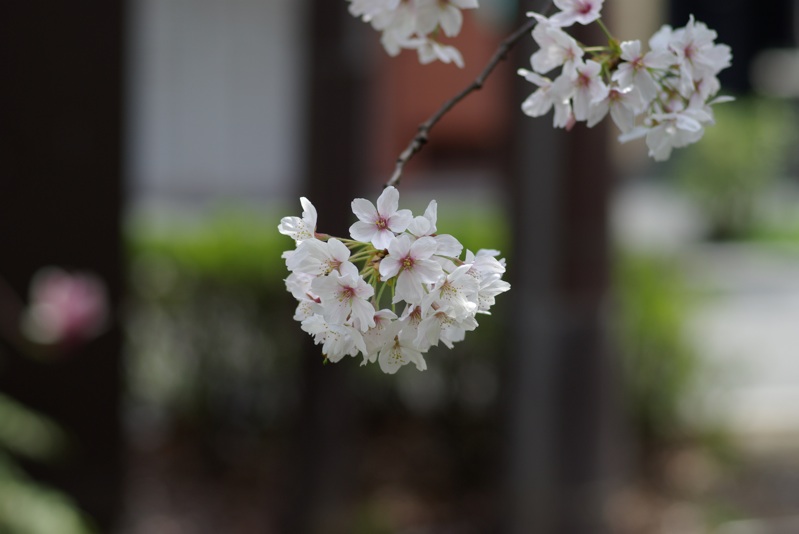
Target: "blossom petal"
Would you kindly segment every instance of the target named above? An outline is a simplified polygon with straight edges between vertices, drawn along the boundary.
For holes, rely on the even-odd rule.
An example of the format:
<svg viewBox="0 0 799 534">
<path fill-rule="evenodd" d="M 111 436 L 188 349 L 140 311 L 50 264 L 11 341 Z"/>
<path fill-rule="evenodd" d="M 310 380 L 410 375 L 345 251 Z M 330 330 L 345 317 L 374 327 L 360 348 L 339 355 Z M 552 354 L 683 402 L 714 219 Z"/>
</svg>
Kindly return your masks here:
<svg viewBox="0 0 799 534">
<path fill-rule="evenodd" d="M 391 186 L 385 188 L 377 200 L 377 213 L 381 216 L 387 218 L 393 215 L 398 210 L 399 196 L 399 192 L 395 187 Z"/>
<path fill-rule="evenodd" d="M 361 198 L 357 198 L 352 201 L 351 205 L 353 213 L 357 216 L 359 220 L 366 222 L 373 222 L 377 220 L 377 211 L 374 205 L 368 200 Z"/>
</svg>

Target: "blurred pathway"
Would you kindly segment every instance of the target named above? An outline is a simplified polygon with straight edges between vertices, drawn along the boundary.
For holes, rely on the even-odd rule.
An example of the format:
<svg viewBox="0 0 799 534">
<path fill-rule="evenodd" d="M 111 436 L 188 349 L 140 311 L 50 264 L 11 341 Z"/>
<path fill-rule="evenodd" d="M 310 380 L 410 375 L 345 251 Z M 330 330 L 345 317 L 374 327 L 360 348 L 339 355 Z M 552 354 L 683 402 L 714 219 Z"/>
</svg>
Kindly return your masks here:
<svg viewBox="0 0 799 534">
<path fill-rule="evenodd" d="M 701 241 L 703 222 L 700 214 L 668 189 L 639 182 L 620 190 L 614 209 L 614 233 L 621 246 L 635 250 L 678 255 L 690 287 L 700 297 L 689 318 L 688 335 L 701 357 L 705 370 L 697 396 L 691 402 L 690 411 L 709 421 L 721 423 L 743 448 L 765 452 L 794 451 L 799 458 L 799 251 L 784 251 L 758 244 L 714 244 Z"/>
</svg>

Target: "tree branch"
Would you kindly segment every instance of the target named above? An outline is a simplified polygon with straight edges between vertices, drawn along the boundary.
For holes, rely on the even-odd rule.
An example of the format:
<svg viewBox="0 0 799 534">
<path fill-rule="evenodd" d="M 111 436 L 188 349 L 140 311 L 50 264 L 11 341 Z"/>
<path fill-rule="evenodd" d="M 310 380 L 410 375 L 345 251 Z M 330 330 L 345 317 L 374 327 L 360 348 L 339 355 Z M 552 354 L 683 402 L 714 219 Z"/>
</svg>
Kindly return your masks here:
<svg viewBox="0 0 799 534">
<path fill-rule="evenodd" d="M 398 157 L 393 174 L 384 187 L 395 186 L 399 185 L 403 170 L 408 161 L 428 143 L 429 133 L 432 128 L 439 120 L 462 100 L 471 93 L 481 89 L 488 77 L 501 61 L 505 60 L 510 50 L 530 31 L 538 24 L 536 18 L 531 18 L 505 39 L 504 39 L 479 75 L 468 85 L 458 93 L 448 100 L 444 102 L 440 108 L 424 122 L 419 125 L 416 134 Z M 547 12 L 552 4 L 552 0 L 547 0 L 544 6 Z"/>
</svg>

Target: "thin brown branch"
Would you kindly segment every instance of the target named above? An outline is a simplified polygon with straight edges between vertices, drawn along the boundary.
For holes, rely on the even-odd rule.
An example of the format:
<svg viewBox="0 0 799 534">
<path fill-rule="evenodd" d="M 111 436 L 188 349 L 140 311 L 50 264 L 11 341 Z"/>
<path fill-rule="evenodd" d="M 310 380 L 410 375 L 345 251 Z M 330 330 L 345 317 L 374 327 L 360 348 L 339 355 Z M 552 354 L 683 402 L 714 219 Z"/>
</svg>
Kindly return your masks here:
<svg viewBox="0 0 799 534">
<path fill-rule="evenodd" d="M 393 174 L 384 187 L 398 186 L 405 166 L 412 157 L 423 148 L 428 141 L 430 130 L 440 119 L 468 95 L 482 88 L 486 80 L 500 62 L 506 59 L 509 52 L 524 36 L 534 28 L 537 23 L 536 18 L 531 18 L 505 39 L 504 39 L 479 75 L 467 86 L 451 98 L 443 103 L 441 107 L 424 122 L 418 126 L 416 135 L 412 139 L 397 159 Z M 551 6 L 552 0 L 548 0 L 544 6 L 548 10 Z"/>
</svg>

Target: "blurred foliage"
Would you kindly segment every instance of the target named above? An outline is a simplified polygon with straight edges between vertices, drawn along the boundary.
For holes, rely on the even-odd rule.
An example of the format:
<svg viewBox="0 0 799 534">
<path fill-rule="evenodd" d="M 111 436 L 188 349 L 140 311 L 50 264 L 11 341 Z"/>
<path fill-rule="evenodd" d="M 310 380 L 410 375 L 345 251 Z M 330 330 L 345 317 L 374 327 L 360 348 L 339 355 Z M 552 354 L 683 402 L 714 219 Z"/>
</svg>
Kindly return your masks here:
<svg viewBox="0 0 799 534">
<path fill-rule="evenodd" d="M 0 446 L 16 455 L 33 460 L 45 462 L 52 460 L 61 454 L 66 446 L 67 439 L 63 432 L 54 422 L 47 418 L 35 413 L 11 398 L 0 393 Z"/>
<path fill-rule="evenodd" d="M 130 413 L 133 422 L 167 431 L 183 425 L 202 428 L 204 435 L 221 435 L 224 430 L 259 433 L 279 430 L 293 419 L 300 399 L 302 350 L 309 339 L 292 318 L 296 304 L 282 282 L 288 274 L 281 253 L 294 247 L 292 240 L 276 231 L 281 215 L 299 214 L 299 204 L 293 208 L 256 212 L 239 209 L 225 209 L 201 220 L 171 224 L 166 229 L 134 223 L 129 233 L 130 269 L 130 300 L 125 321 L 127 333 Z M 493 317 L 481 320 L 481 327 L 453 350 L 433 350 L 429 356 L 427 373 L 402 372 L 396 377 L 385 377 L 376 366 L 364 367 L 352 375 L 353 387 L 367 410 L 377 412 L 400 401 L 409 410 L 432 412 L 454 403 L 469 411 L 481 411 L 497 397 L 499 345 L 504 299 L 500 298 Z M 439 209 L 439 231 L 456 235 L 466 246 L 506 249 L 509 240 L 508 226 L 498 209 L 481 206 L 461 205 Z M 338 365 L 359 365 L 359 359 Z M 324 230 L 323 214 L 320 214 L 320 230 Z"/>
<path fill-rule="evenodd" d="M 68 497 L 55 490 L 31 480 L 8 453 L 12 453 L 16 456 L 39 462 L 49 462 L 58 458 L 65 449 L 67 442 L 66 436 L 54 422 L 34 412 L 5 395 L 0 394 L 0 532 L 11 534 L 87 534 L 95 531 Z"/>
<path fill-rule="evenodd" d="M 684 282 L 673 265 L 661 258 L 622 253 L 617 255 L 615 270 L 615 286 L 619 307 L 618 341 L 621 351 L 626 405 L 639 441 L 645 448 L 656 448 L 675 438 L 684 436 L 688 430 L 681 412 L 686 397 L 694 384 L 698 369 L 698 358 L 684 338 L 684 325 L 691 306 Z"/>
<path fill-rule="evenodd" d="M 787 167 L 796 141 L 796 115 L 790 102 L 747 96 L 732 103 L 715 106 L 716 125 L 707 129 L 702 142 L 678 153 L 674 163 L 674 171 L 682 188 L 695 199 L 708 218 L 711 239 L 734 239 L 746 237 L 758 217 L 758 206 L 766 192 L 781 178 Z"/>
</svg>

